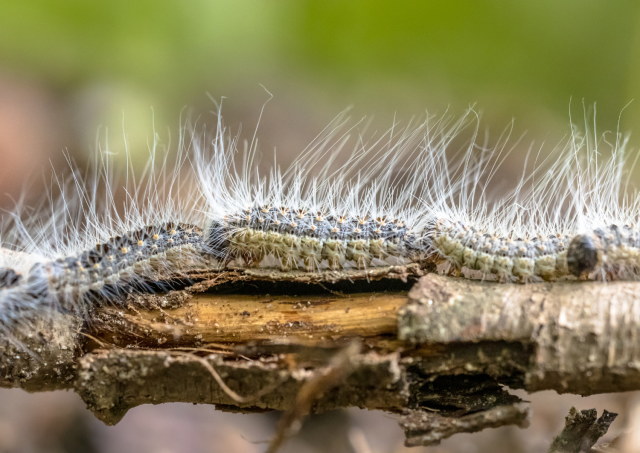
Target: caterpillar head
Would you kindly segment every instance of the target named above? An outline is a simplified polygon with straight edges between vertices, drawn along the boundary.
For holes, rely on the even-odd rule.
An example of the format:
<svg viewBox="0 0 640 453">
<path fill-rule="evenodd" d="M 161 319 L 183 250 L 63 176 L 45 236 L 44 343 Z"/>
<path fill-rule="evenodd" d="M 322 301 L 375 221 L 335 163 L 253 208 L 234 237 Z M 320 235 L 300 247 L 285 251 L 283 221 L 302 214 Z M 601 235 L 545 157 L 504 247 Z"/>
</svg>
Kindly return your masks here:
<svg viewBox="0 0 640 453">
<path fill-rule="evenodd" d="M 588 274 L 594 271 L 598 263 L 599 247 L 599 242 L 596 237 L 587 235 L 576 235 L 570 242 L 567 251 L 567 266 L 572 275 L 579 277 L 585 274 Z"/>
</svg>

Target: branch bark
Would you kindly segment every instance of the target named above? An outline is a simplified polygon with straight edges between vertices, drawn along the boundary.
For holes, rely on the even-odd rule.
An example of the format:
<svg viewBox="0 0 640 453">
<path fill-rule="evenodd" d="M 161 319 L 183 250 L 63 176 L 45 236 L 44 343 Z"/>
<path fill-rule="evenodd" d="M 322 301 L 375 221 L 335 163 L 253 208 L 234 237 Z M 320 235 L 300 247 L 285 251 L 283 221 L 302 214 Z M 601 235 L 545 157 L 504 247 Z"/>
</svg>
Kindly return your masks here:
<svg viewBox="0 0 640 453">
<path fill-rule="evenodd" d="M 466 280 L 456 280 L 430 275 L 420 281 L 410 292 L 408 305 L 401 310 L 398 339 L 421 345 L 492 344 L 521 345 L 528 354 L 525 368 L 511 375 L 528 391 L 555 390 L 561 393 L 589 394 L 635 390 L 640 387 L 640 284 L 633 282 L 574 282 L 533 284 L 524 286 L 487 284 Z M 468 366 L 471 372 L 480 371 L 486 367 L 480 363 L 480 370 L 471 369 L 476 365 L 471 362 Z"/>
<path fill-rule="evenodd" d="M 361 350 L 352 359 L 342 384 L 328 389 L 308 407 L 312 413 L 349 405 L 396 412 L 408 435 L 407 445 L 430 445 L 451 434 L 509 423 L 526 424 L 528 407 L 504 389 L 503 385 L 534 391 L 549 389 L 583 395 L 640 389 L 640 283 L 575 282 L 508 285 L 449 278 L 430 273 L 413 285 L 421 272 L 417 266 L 393 267 L 365 271 L 309 273 L 262 270 L 241 270 L 190 274 L 195 285 L 166 293 L 131 296 L 120 309 L 108 304 L 95 311 L 83 325 L 68 315 L 58 314 L 52 324 L 44 323 L 23 342 L 39 356 L 24 354 L 24 348 L 3 342 L 0 359 L 0 385 L 36 391 L 70 388 L 78 392 L 98 418 L 109 424 L 117 423 L 130 407 L 176 401 L 215 404 L 219 409 L 237 411 L 292 410 L 301 387 L 332 368 L 332 359 L 355 338 L 361 342 Z"/>
</svg>

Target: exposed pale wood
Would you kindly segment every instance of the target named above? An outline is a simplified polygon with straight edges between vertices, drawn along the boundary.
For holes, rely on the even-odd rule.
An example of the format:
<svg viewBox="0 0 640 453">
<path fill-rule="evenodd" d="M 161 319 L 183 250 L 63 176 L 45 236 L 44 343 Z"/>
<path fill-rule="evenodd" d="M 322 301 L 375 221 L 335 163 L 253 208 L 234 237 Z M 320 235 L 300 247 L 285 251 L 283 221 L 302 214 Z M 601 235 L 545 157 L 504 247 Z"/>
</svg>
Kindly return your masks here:
<svg viewBox="0 0 640 453">
<path fill-rule="evenodd" d="M 243 344 L 249 342 L 288 339 L 304 345 L 328 344 L 336 340 L 354 337 L 371 337 L 386 334 L 395 335 L 397 328 L 397 312 L 407 301 L 406 294 L 376 294 L 281 296 L 220 295 L 203 293 L 184 296 L 181 306 L 170 308 L 125 310 L 112 308 L 104 308 L 89 326 L 89 333 L 96 338 L 117 346 L 170 347 L 204 347 L 211 343 L 232 343 Z"/>
</svg>

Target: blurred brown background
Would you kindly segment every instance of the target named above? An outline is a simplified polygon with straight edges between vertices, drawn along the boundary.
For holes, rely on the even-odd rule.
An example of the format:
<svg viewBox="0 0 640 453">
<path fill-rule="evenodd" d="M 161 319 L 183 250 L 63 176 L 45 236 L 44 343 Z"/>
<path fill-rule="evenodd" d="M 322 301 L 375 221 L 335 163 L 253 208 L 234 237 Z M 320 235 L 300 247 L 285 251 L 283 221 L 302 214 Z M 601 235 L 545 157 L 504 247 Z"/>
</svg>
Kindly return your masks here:
<svg viewBox="0 0 640 453">
<path fill-rule="evenodd" d="M 226 120 L 235 131 L 242 124 L 247 135 L 255 126 L 262 105 L 269 97 L 260 83 L 276 96 L 268 105 L 260 129 L 261 150 L 277 149 L 285 161 L 298 154 L 337 113 L 353 104 L 353 117 L 375 113 L 375 124 L 387 128 L 394 118 L 403 121 L 429 113 L 461 113 L 471 104 L 483 112 L 483 127 L 497 135 L 515 117 L 514 137 L 527 133 L 521 142 L 523 153 L 532 142 L 556 144 L 567 132 L 570 111 L 575 121 L 582 122 L 583 108 L 597 102 L 598 130 L 639 130 L 640 102 L 627 104 L 640 94 L 640 3 L 635 1 L 543 0 L 534 2 L 474 1 L 425 2 L 273 0 L 269 1 L 61 0 L 3 0 L 0 11 L 0 207 L 9 208 L 27 186 L 27 199 L 38 198 L 51 167 L 65 171 L 64 149 L 80 164 L 108 137 L 110 150 L 123 157 L 125 135 L 134 163 L 144 163 L 154 128 L 165 143 L 174 142 L 185 116 L 211 122 L 212 99 L 224 99 Z M 273 431 L 276 414 L 242 416 L 216 412 L 210 407 L 178 405 L 136 408 L 115 429 L 102 426 L 86 411 L 77 396 L 69 393 L 29 395 L 21 391 L 0 390 L 0 452 L 201 452 L 262 451 L 265 445 L 253 443 L 267 439 Z M 560 428 L 570 404 L 622 412 L 610 432 L 625 430 L 640 398 L 637 394 L 584 399 L 548 393 L 530 396 L 536 414 L 530 431 L 507 428 L 451 439 L 429 452 L 542 452 Z M 368 452 L 402 452 L 400 431 L 391 415 L 350 410 L 314 417 L 287 446 L 286 452 Z M 523 154 L 517 149 L 513 157 L 515 166 Z"/>
</svg>

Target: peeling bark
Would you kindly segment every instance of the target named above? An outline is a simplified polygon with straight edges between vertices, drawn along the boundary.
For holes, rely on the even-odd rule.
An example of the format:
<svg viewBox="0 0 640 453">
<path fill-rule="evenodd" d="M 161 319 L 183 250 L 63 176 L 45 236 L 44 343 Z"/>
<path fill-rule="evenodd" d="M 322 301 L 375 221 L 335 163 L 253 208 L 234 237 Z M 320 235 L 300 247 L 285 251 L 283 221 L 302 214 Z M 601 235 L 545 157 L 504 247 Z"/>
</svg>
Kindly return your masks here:
<svg viewBox="0 0 640 453">
<path fill-rule="evenodd" d="M 596 409 L 592 409 L 579 411 L 573 406 L 565 420 L 565 427 L 561 433 L 554 439 L 547 453 L 589 453 L 596 442 L 607 432 L 609 427 L 618 415 L 605 410 L 600 418 L 597 418 L 597 413 Z"/>
<path fill-rule="evenodd" d="M 75 388 L 96 416 L 107 424 L 115 424 L 124 416 L 127 410 L 141 404 L 158 404 L 171 401 L 219 405 L 229 410 L 240 412 L 251 412 L 269 410 L 285 410 L 292 405 L 301 386 L 316 374 L 325 372 L 323 366 L 308 370 L 285 357 L 261 360 L 228 360 L 216 355 L 206 357 L 207 361 L 234 392 L 248 399 L 245 403 L 236 401 L 217 384 L 211 374 L 196 358 L 183 355 L 175 356 L 170 352 L 113 350 L 96 352 L 81 357 Z M 395 355 L 383 356 L 371 353 L 358 356 L 354 361 L 354 370 L 343 386 L 330 391 L 312 407 L 312 412 L 321 412 L 341 407 L 357 406 L 375 409 L 400 410 L 407 400 L 407 389 Z"/>
</svg>

